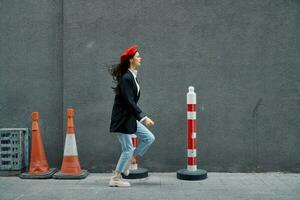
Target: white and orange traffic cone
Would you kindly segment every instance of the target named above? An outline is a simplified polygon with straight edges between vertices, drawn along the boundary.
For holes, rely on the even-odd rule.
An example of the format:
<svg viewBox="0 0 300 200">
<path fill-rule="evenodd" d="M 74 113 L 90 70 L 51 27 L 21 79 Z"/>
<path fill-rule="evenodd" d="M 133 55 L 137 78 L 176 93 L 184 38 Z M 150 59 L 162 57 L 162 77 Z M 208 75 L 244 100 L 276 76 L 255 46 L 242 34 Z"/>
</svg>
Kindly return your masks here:
<svg viewBox="0 0 300 200">
<path fill-rule="evenodd" d="M 87 170 L 83 170 L 81 169 L 79 160 L 78 156 L 74 127 L 74 111 L 72 108 L 68 108 L 67 111 L 67 131 L 64 150 L 64 155 L 61 170 L 55 174 L 54 173 L 53 178 L 58 179 L 82 179 L 87 177 L 88 176 L 88 172 Z"/>
<path fill-rule="evenodd" d="M 194 87 L 190 86 L 189 88 L 189 92 L 187 94 L 187 141 L 188 139 L 187 146 L 187 167 L 186 169 L 182 169 L 177 171 L 177 177 L 178 179 L 187 180 L 197 180 L 206 179 L 207 177 L 207 173 L 206 171 L 201 169 L 197 169 L 196 143 L 197 142 L 196 137 L 196 127 L 197 123 L 196 118 L 196 94 L 194 91 Z"/>
</svg>

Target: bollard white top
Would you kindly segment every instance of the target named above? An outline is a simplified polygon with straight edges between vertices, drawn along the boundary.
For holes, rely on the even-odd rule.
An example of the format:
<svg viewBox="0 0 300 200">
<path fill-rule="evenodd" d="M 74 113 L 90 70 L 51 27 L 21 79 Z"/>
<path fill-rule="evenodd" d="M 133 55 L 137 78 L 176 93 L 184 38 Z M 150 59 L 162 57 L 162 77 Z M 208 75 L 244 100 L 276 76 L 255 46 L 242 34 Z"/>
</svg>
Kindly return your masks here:
<svg viewBox="0 0 300 200">
<path fill-rule="evenodd" d="M 189 86 L 189 92 L 187 94 L 187 104 L 196 104 L 196 93 L 194 91 L 194 87 L 193 86 Z"/>
</svg>

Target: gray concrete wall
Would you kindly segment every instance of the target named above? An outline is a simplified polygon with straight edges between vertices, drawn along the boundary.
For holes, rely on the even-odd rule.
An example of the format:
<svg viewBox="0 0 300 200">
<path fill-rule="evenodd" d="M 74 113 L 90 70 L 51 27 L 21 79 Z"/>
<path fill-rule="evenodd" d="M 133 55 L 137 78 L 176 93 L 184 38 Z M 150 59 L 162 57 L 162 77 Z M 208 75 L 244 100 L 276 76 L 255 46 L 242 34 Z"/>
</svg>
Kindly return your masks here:
<svg viewBox="0 0 300 200">
<path fill-rule="evenodd" d="M 40 117 L 40 128 L 42 132 L 43 141 L 48 161 L 50 166 L 55 166 L 60 165 L 61 155 L 63 150 L 62 139 L 64 135 L 62 131 L 62 37 L 62 10 L 61 1 L 38 1 L 34 0 L 20 1 L 13 1 L 1 0 L 0 3 L 0 103 L 0 127 L 26 127 L 31 128 L 31 113 L 38 110 Z"/>
<path fill-rule="evenodd" d="M 300 2 L 295 0 L 285 1 L 198 1 L 114 1 L 80 1 L 64 0 L 59 8 L 59 2 L 45 1 L 38 3 L 37 15 L 29 8 L 21 14 L 27 17 L 34 15 L 41 21 L 40 30 L 43 34 L 45 23 L 50 30 L 45 35 L 31 29 L 27 31 L 28 36 L 35 32 L 36 37 L 30 40 L 17 31 L 19 26 L 9 29 L 4 26 L 9 23 L 13 24 L 14 17 L 23 19 L 14 3 L 7 3 L 3 5 L 14 7 L 0 14 L 11 18 L 5 20 L 1 17 L 1 38 L 5 37 L 5 44 L 1 46 L 1 78 L 9 86 L 1 87 L 1 93 L 9 95 L 1 99 L 1 126 L 22 126 L 30 123 L 28 115 L 37 104 L 44 110 L 45 117 L 51 117 L 43 126 L 57 127 L 55 131 L 49 128 L 45 135 L 50 140 L 47 149 L 50 157 L 57 158 L 61 152 L 65 129 L 65 111 L 69 106 L 75 108 L 75 126 L 78 151 L 82 168 L 95 172 L 108 172 L 115 166 L 120 153 L 120 148 L 115 135 L 109 134 L 109 123 L 114 94 L 110 88 L 113 84 L 106 67 L 118 61 L 119 55 L 125 48 L 134 43 L 139 46 L 141 55 L 144 59 L 138 75 L 141 88 L 140 106 L 157 124 L 151 129 L 157 140 L 146 155 L 141 160 L 141 165 L 152 171 L 174 171 L 186 166 L 186 94 L 188 85 L 193 85 L 197 91 L 198 111 L 198 167 L 211 171 L 247 172 L 252 171 L 300 171 L 299 145 L 300 112 L 300 27 Z M 32 73 L 38 73 L 40 81 L 45 82 L 45 87 L 36 86 L 35 94 L 39 99 L 30 94 L 32 82 Z M 17 65 L 8 59 L 11 54 L 8 46 L 18 49 L 15 53 L 19 58 Z M 10 97 L 19 91 L 25 93 L 28 101 Z M 16 43 L 7 39 L 13 35 L 24 43 Z M 18 65 L 27 66 L 22 72 L 14 73 Z M 28 113 L 22 119 L 17 113 L 22 113 L 25 105 Z M 26 84 L 14 85 L 19 76 Z M 44 49 L 42 51 L 36 39 L 40 39 Z M 60 158 L 53 159 L 52 163 L 61 162 Z M 56 146 L 57 151 L 51 150 L 50 145 Z M 34 45 L 30 50 L 26 43 Z M 58 76 L 43 76 L 53 73 Z M 3 31 L 8 31 L 8 35 L 2 35 Z M 59 18 L 61 9 L 64 17 Z M 28 55 L 34 48 L 36 52 Z"/>
</svg>

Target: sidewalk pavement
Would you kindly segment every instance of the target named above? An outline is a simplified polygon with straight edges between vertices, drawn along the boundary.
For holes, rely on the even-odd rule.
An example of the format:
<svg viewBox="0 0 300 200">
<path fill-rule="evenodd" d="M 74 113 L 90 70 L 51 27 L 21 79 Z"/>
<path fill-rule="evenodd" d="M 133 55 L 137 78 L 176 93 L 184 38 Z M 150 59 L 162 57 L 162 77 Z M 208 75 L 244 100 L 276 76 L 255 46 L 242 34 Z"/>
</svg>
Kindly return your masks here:
<svg viewBox="0 0 300 200">
<path fill-rule="evenodd" d="M 172 200 L 181 200 L 185 199 L 192 200 L 247 200 L 300 200 L 300 174 L 284 173 L 218 173 L 208 172 L 208 178 L 200 181 L 184 181 L 176 179 L 176 173 L 150 173 L 148 178 L 137 180 L 129 180 L 132 186 L 129 188 L 121 188 L 109 187 L 108 184 L 111 174 L 103 173 L 92 173 L 86 179 L 80 180 L 57 180 L 53 179 L 37 180 L 31 180 L 21 179 L 17 177 L 0 177 L 0 200 L 56 200 L 60 199 L 71 200 L 88 200 L 92 199 L 107 200 L 117 200 L 121 199 L 134 200 L 163 200 L 167 199 Z"/>
</svg>

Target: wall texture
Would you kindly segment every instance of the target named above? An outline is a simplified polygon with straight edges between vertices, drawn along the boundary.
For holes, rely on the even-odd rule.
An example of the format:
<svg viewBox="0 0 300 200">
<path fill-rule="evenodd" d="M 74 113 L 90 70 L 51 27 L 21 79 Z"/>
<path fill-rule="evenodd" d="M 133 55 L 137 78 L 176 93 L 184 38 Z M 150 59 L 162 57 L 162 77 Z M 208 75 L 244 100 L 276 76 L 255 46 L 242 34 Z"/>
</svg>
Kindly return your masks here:
<svg viewBox="0 0 300 200">
<path fill-rule="evenodd" d="M 186 166 L 186 94 L 188 86 L 193 85 L 197 91 L 198 111 L 198 166 L 209 171 L 247 172 L 254 171 L 289 171 L 300 172 L 300 41 L 300 2 L 296 0 L 243 1 L 215 0 L 172 0 L 167 1 L 141 0 L 120 1 L 116 0 L 104 1 L 93 0 L 35 1 L 4 1 L 0 3 L 1 36 L 0 69 L 0 127 L 30 127 L 30 112 L 40 111 L 43 135 L 46 151 L 51 165 L 60 167 L 65 135 L 65 112 L 68 107 L 75 108 L 75 125 L 77 145 L 82 167 L 93 172 L 109 172 L 116 164 L 121 151 L 115 135 L 109 133 L 109 124 L 114 95 L 111 87 L 113 83 L 107 69 L 109 65 L 116 63 L 121 52 L 131 44 L 137 44 L 144 59 L 138 75 L 141 88 L 140 108 L 156 122 L 156 126 L 151 129 L 157 138 L 149 151 L 141 160 L 141 166 L 147 167 L 151 171 L 175 171 Z"/>
<path fill-rule="evenodd" d="M 40 115 L 40 126 L 49 163 L 54 166 L 60 164 L 61 154 L 63 150 L 62 141 L 63 136 L 62 131 L 62 47 L 62 7 L 60 1 L 38 1 L 34 0 L 20 1 L 11 1 L 1 0 L 0 3 L 0 127 L 26 127 L 31 128 L 31 112 L 38 111 Z"/>
</svg>

